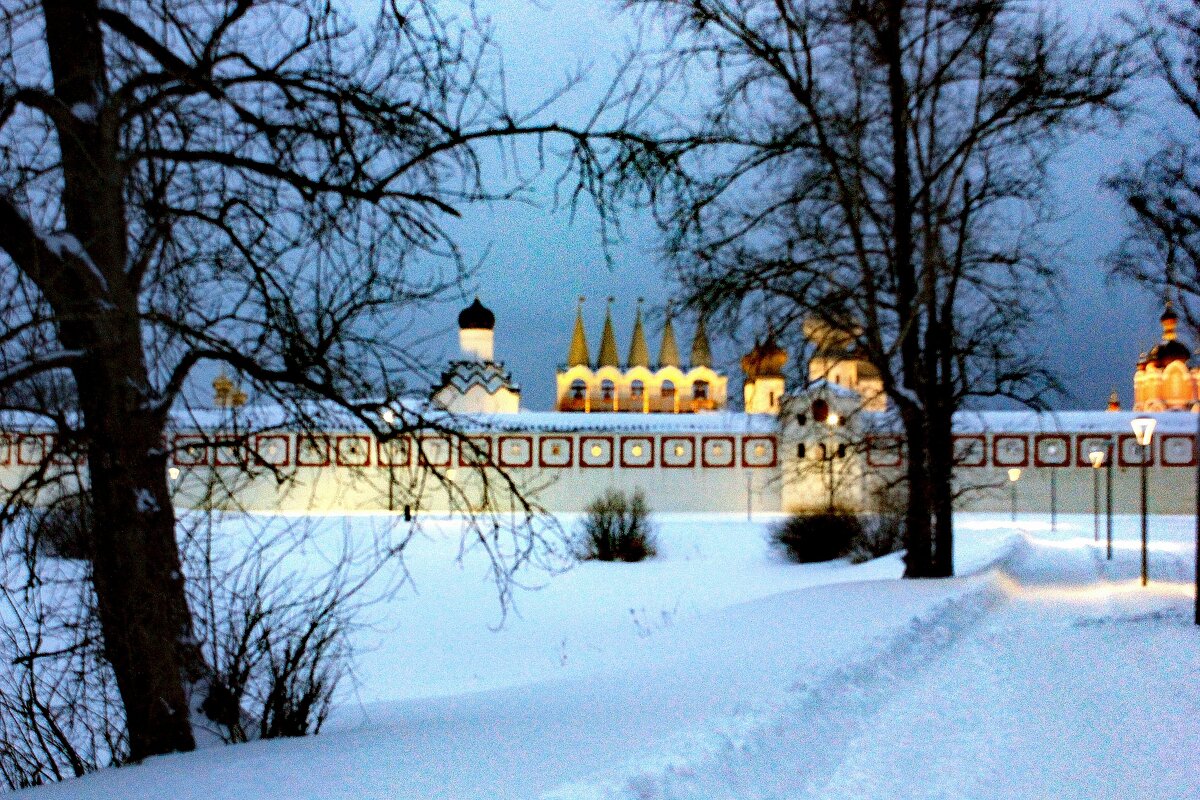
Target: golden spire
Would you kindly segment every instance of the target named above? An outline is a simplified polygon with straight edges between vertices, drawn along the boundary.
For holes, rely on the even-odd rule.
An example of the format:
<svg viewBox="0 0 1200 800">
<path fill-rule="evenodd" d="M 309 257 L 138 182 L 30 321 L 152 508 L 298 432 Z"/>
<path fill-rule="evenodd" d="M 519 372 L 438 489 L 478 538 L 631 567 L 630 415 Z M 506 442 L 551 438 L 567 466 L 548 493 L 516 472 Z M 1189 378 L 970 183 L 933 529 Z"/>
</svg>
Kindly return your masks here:
<svg viewBox="0 0 1200 800">
<path fill-rule="evenodd" d="M 642 319 L 642 305 L 644 299 L 639 296 L 632 339 L 627 362 L 627 367 L 649 367 L 649 359 L 648 348 L 645 337 Z"/>
<path fill-rule="evenodd" d="M 711 367 L 711 353 L 705 326 L 704 317 L 702 314 L 698 320 L 692 344 L 690 358 L 690 364 L 691 368 L 700 367 Z"/>
<path fill-rule="evenodd" d="M 670 307 L 668 305 L 664 327 L 658 362 L 658 367 L 670 366 L 679 367 L 681 362 L 674 332 Z"/>
<path fill-rule="evenodd" d="M 1119 395 L 1115 388 L 1111 392 L 1108 402 L 1107 410 L 1110 412 L 1116 412 L 1121 410 Z"/>
<path fill-rule="evenodd" d="M 247 401 L 247 394 L 236 386 L 223 370 L 212 383 L 214 391 L 214 405 L 219 408 L 228 408 L 244 406 Z"/>
<path fill-rule="evenodd" d="M 606 310 L 606 316 L 598 358 L 597 367 L 611 366 L 619 368 L 619 358 L 611 316 L 611 308 L 615 298 L 610 296 L 608 300 L 608 306 Z"/>
<path fill-rule="evenodd" d="M 567 367 L 580 366 L 590 366 L 590 360 L 582 314 L 582 308 L 586 297 L 580 296 L 574 330 L 568 356 Z"/>
<path fill-rule="evenodd" d="M 1173 303 L 1171 299 L 1167 298 L 1165 302 L 1165 309 L 1160 319 L 1162 326 L 1164 341 L 1174 341 L 1177 337 L 1177 332 L 1178 316 L 1173 307 Z"/>
</svg>

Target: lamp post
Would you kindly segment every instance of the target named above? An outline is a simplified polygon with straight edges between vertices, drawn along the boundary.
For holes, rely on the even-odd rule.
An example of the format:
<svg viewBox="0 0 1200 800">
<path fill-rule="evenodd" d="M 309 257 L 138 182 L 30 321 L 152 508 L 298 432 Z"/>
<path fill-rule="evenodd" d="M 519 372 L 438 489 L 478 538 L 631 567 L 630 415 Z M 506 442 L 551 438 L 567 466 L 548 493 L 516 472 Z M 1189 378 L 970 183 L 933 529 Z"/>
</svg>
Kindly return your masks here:
<svg viewBox="0 0 1200 800">
<path fill-rule="evenodd" d="M 1114 456 L 1114 441 L 1111 436 L 1106 446 L 1105 470 L 1106 474 L 1106 559 L 1111 561 L 1113 553 L 1112 543 L 1113 539 L 1113 508 L 1112 471 Z"/>
<path fill-rule="evenodd" d="M 1010 483 L 1011 497 L 1011 520 L 1016 523 L 1017 515 L 1017 493 L 1016 486 L 1021 474 L 1021 469 L 1013 467 L 1008 470 L 1008 479 Z"/>
<path fill-rule="evenodd" d="M 834 460 L 836 452 L 836 444 L 834 431 L 841 420 L 837 413 L 830 412 L 825 420 L 829 430 L 828 442 L 826 446 L 826 456 L 828 463 L 829 495 L 828 504 L 828 510 L 831 514 L 835 508 L 835 477 Z"/>
<path fill-rule="evenodd" d="M 1156 421 L 1153 417 L 1137 417 L 1131 423 L 1137 441 L 1141 449 L 1141 540 L 1142 544 L 1141 565 L 1141 586 L 1146 586 L 1148 582 L 1148 463 L 1150 455 L 1150 446 Z"/>
<path fill-rule="evenodd" d="M 747 513 L 747 521 L 752 522 L 752 503 L 753 475 L 751 471 L 747 471 L 747 486 L 746 491 Z"/>
<path fill-rule="evenodd" d="M 1046 452 L 1050 459 L 1050 471 L 1051 531 L 1056 533 L 1057 525 L 1057 494 L 1056 479 L 1057 475 L 1056 462 L 1058 455 L 1058 444 L 1052 442 L 1046 447 Z"/>
<path fill-rule="evenodd" d="M 1094 542 L 1099 543 L 1099 475 L 1101 466 L 1103 466 L 1105 459 L 1104 451 L 1098 449 L 1094 449 L 1089 452 L 1089 459 L 1093 468 L 1094 500 Z"/>
</svg>

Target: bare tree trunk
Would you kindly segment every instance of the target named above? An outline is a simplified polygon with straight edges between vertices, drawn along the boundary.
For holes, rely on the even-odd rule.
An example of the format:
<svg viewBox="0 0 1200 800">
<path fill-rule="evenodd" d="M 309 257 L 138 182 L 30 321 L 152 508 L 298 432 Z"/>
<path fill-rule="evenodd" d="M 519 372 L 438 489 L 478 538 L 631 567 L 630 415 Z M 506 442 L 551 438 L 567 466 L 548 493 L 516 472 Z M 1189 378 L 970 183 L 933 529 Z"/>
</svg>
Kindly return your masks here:
<svg viewBox="0 0 1200 800">
<path fill-rule="evenodd" d="M 931 482 L 933 487 L 931 502 L 933 516 L 931 577 L 949 577 L 953 575 L 953 453 L 952 413 L 945 410 L 930 416 L 928 449 L 930 461 Z"/>
<path fill-rule="evenodd" d="M 912 178 L 909 148 L 908 87 L 904 71 L 902 43 L 904 0 L 886 0 L 886 7 L 877 34 L 880 52 L 887 65 L 892 172 L 892 241 L 897 292 L 897 308 L 900 330 L 901 380 L 907 390 L 924 399 L 925 377 L 922 367 L 920 333 L 921 308 L 914 255 Z M 928 470 L 926 420 L 914 409 L 904 414 L 908 452 L 908 504 L 906 534 L 906 577 L 925 577 L 930 574 L 932 551 L 930 523 L 930 475 Z"/>
<path fill-rule="evenodd" d="M 175 519 L 166 478 L 162 427 L 141 409 L 136 385 L 145 385 L 140 349 L 125 342 L 123 358 L 114 358 L 111 353 L 90 362 L 104 367 L 76 375 L 89 444 L 89 470 L 94 518 L 93 581 L 107 658 L 112 666 L 126 713 L 131 758 L 137 761 L 153 754 L 194 749 L 185 685 L 199 677 L 201 666 L 193 636 L 175 535 Z"/>
<path fill-rule="evenodd" d="M 78 113 L 76 109 L 96 109 L 108 85 L 96 0 L 43 0 L 47 39 L 56 95 L 73 113 L 59 124 L 64 182 L 63 205 L 68 230 L 85 252 L 75 257 L 91 266 L 83 278 L 47 286 L 47 295 L 60 320 L 58 335 L 63 348 L 85 354 L 73 372 L 88 450 L 88 468 L 94 516 L 93 579 L 105 646 L 126 711 L 131 759 L 193 748 L 185 683 L 196 678 L 200 663 L 184 653 L 198 653 L 191 641 L 190 619 L 175 537 L 175 522 L 166 479 L 163 412 L 153 407 L 140 326 L 137 289 L 128 279 L 124 175 L 114 129 L 97 121 L 93 112 Z"/>
<path fill-rule="evenodd" d="M 926 450 L 926 429 L 924 417 L 918 409 L 902 414 L 906 431 L 905 443 L 908 448 L 906 467 L 907 499 L 905 526 L 905 577 L 928 577 L 931 568 L 932 554 L 932 539 L 930 509 L 931 478 L 925 456 Z"/>
</svg>

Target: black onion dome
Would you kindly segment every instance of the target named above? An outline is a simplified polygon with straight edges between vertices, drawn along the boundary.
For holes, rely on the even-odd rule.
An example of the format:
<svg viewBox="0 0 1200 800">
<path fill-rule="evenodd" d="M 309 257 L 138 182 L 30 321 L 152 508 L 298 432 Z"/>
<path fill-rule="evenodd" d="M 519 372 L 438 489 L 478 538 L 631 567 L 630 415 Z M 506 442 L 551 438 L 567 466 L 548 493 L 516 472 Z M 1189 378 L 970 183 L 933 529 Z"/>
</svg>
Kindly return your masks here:
<svg viewBox="0 0 1200 800">
<path fill-rule="evenodd" d="M 459 329 L 475 329 L 492 330 L 495 326 L 495 314 L 483 305 L 476 296 L 471 305 L 461 311 L 458 317 Z"/>
<path fill-rule="evenodd" d="M 1167 364 L 1177 361 L 1187 362 L 1191 357 L 1191 352 L 1187 346 L 1177 340 L 1164 341 L 1152 348 L 1148 354 L 1149 360 L 1161 368 Z"/>
</svg>

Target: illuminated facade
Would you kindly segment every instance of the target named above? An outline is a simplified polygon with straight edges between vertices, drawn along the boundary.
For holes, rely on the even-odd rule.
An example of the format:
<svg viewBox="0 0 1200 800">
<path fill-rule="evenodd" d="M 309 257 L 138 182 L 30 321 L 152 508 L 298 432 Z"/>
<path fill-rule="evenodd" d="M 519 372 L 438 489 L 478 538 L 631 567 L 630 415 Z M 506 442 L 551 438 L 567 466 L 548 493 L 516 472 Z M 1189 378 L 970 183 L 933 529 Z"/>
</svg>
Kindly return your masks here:
<svg viewBox="0 0 1200 800">
<path fill-rule="evenodd" d="M 1198 392 L 1200 385 L 1200 368 L 1188 367 L 1192 351 L 1177 338 L 1178 315 L 1169 299 L 1161 319 L 1163 339 L 1146 353 L 1141 354 L 1134 375 L 1134 411 L 1147 412 L 1184 410 L 1199 411 Z"/>
<path fill-rule="evenodd" d="M 684 364 L 679 353 L 672 319 L 668 316 L 665 322 L 657 360 L 652 364 L 645 334 L 640 299 L 627 359 L 621 362 L 611 315 L 610 297 L 597 358 L 592 361 L 583 320 L 583 301 L 581 297 L 577 313 L 566 365 L 558 370 L 556 378 L 556 410 L 568 412 L 694 413 L 724 410 L 727 406 L 727 378 L 712 368 L 711 353 L 703 319 L 699 321 L 693 337 L 688 364 Z"/>
<path fill-rule="evenodd" d="M 811 319 L 804 324 L 804 336 L 813 344 L 815 349 L 808 366 L 808 379 L 811 385 L 822 381 L 856 392 L 861 399 L 860 411 L 887 411 L 887 400 L 879 370 L 857 351 L 854 344 L 854 337 L 838 331 L 820 322 Z"/>
</svg>

